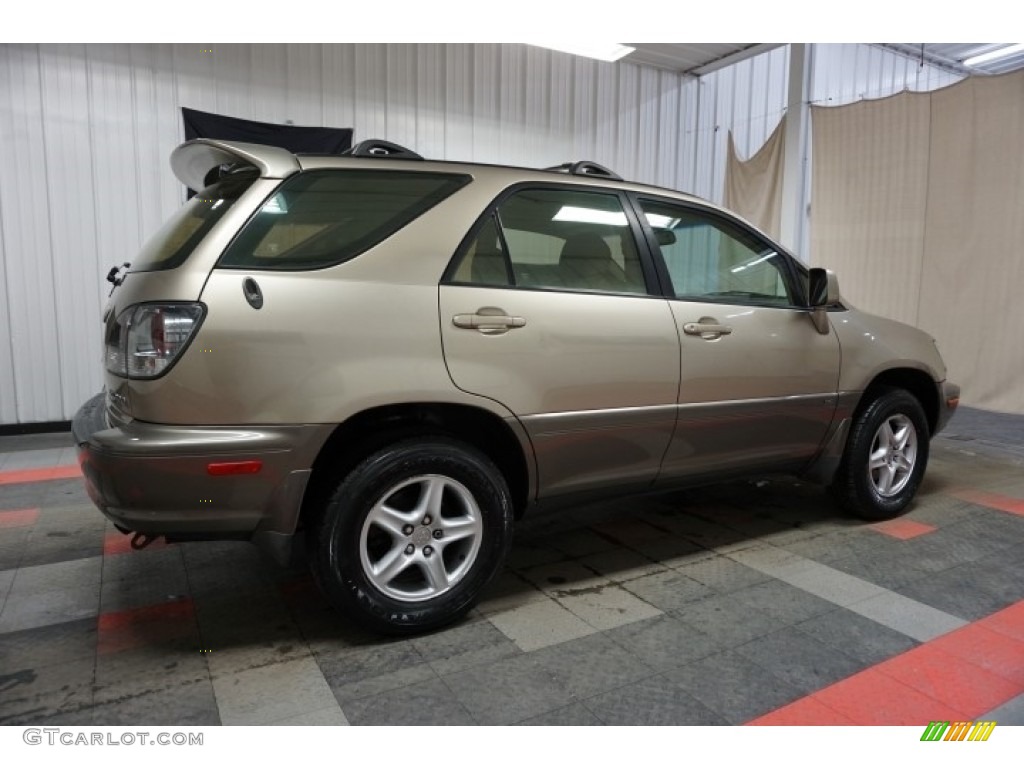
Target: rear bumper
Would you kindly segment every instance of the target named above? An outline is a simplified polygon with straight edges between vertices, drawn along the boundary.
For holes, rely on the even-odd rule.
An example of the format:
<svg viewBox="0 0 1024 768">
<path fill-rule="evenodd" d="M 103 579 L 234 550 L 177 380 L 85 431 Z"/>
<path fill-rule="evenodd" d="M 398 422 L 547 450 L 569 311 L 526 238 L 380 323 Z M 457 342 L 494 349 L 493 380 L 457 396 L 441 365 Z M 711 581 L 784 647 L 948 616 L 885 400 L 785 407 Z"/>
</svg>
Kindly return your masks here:
<svg viewBox="0 0 1024 768">
<path fill-rule="evenodd" d="M 960 394 L 960 386 L 944 381 L 938 384 L 939 405 L 936 426 L 933 434 L 937 434 L 946 426 L 958 407 Z"/>
<path fill-rule="evenodd" d="M 79 460 L 89 496 L 104 515 L 123 529 L 180 540 L 249 538 L 279 540 L 294 533 L 304 492 L 315 456 L 331 431 L 330 425 L 296 425 L 252 427 L 201 427 L 152 424 L 136 421 L 113 424 L 108 414 L 103 393 L 84 403 L 73 420 L 72 432 L 79 451 Z M 259 470 L 248 474 L 211 474 L 210 463 L 259 462 Z"/>
</svg>

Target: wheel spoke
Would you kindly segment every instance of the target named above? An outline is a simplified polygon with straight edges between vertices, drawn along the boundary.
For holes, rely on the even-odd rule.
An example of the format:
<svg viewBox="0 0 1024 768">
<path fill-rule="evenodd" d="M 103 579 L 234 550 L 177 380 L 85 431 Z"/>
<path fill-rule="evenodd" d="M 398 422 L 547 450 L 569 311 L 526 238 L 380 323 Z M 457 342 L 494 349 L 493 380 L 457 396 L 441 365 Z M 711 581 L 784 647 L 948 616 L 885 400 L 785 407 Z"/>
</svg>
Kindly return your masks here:
<svg viewBox="0 0 1024 768">
<path fill-rule="evenodd" d="M 373 567 L 374 574 L 383 584 L 388 584 L 396 577 L 413 563 L 414 558 L 406 554 L 401 546 L 397 546 L 389 550 Z"/>
<path fill-rule="evenodd" d="M 900 451 L 904 450 L 913 433 L 912 425 L 908 422 L 908 423 L 899 428 L 894 435 L 895 443 L 894 447 Z"/>
<path fill-rule="evenodd" d="M 467 517 L 460 517 L 462 518 L 450 519 L 440 518 L 440 526 L 444 533 L 443 538 L 437 543 L 446 545 L 454 542 L 460 540 L 474 536 L 479 533 L 479 522 L 475 519 Z"/>
<path fill-rule="evenodd" d="M 440 517 L 442 508 L 443 496 L 446 484 L 443 478 L 439 477 L 431 477 L 425 480 L 423 490 L 418 507 L 417 507 L 419 514 L 424 515 L 429 513 L 436 519 Z"/>
<path fill-rule="evenodd" d="M 369 522 L 386 530 L 396 537 L 403 536 L 403 527 L 415 519 L 417 515 L 397 510 L 387 506 L 386 500 L 377 504 L 370 513 Z"/>
<path fill-rule="evenodd" d="M 892 467 L 888 466 L 883 467 L 879 476 L 879 491 L 884 494 L 887 494 L 891 490 L 895 476 L 895 471 Z"/>
<path fill-rule="evenodd" d="M 436 552 L 433 556 L 424 558 L 420 563 L 428 582 L 433 589 L 438 591 L 446 589 L 449 585 L 449 580 L 443 559 L 440 552 Z"/>
<path fill-rule="evenodd" d="M 886 450 L 883 448 L 875 451 L 869 456 L 869 468 L 873 470 L 885 466 L 886 462 Z"/>
<path fill-rule="evenodd" d="M 878 436 L 881 443 L 884 447 L 891 448 L 895 447 L 895 437 L 890 424 L 889 420 L 884 421 L 879 430 Z"/>
</svg>

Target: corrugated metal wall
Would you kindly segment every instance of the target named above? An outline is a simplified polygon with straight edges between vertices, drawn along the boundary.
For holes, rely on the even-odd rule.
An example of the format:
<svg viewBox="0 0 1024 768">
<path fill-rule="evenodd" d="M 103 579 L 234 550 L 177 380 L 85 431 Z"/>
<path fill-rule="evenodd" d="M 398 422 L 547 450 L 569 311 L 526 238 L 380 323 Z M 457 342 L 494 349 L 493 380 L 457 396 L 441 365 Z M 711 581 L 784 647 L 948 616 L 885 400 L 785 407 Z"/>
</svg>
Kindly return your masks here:
<svg viewBox="0 0 1024 768">
<path fill-rule="evenodd" d="M 771 134 L 786 110 L 788 93 L 788 47 L 782 47 L 707 75 L 699 80 L 698 110 L 686 113 L 697 117 L 686 127 L 694 133 L 687 138 L 687 149 L 695 152 L 695 160 L 690 167 L 692 174 L 684 176 L 685 189 L 717 202 L 723 201 L 728 131 L 733 131 L 739 155 L 745 159 L 755 154 Z M 863 99 L 880 98 L 905 90 L 922 91 L 933 90 L 960 80 L 960 76 L 928 64 L 921 66 L 918 62 L 892 51 L 866 44 L 814 44 L 810 53 L 810 102 L 819 105 L 840 105 Z"/>
<path fill-rule="evenodd" d="M 199 45 L 0 45 L 0 343 L 0 423 L 64 420 L 101 385 L 100 315 L 106 293 L 102 275 L 113 264 L 131 259 L 141 244 L 184 199 L 183 189 L 170 172 L 168 154 L 183 138 L 180 105 L 270 122 L 354 127 L 356 138 L 383 137 L 413 147 L 428 157 L 549 166 L 574 159 L 594 159 L 629 177 L 672 187 L 688 186 L 690 152 L 683 151 L 684 92 L 691 77 L 627 64 L 613 65 L 520 45 L 223 45 L 206 54 Z"/>
<path fill-rule="evenodd" d="M 688 191 L 719 201 L 723 198 L 727 130 L 734 130 L 741 153 L 752 154 L 768 136 L 786 107 L 787 48 L 781 48 L 700 79 L 625 63 L 606 64 L 530 47 L 514 45 L 222 45 L 207 53 L 198 45 L 0 45 L 0 346 L 0 424 L 67 419 L 100 385 L 101 346 L 99 318 L 106 292 L 102 276 L 110 265 L 131 259 L 143 240 L 184 200 L 183 189 L 170 173 L 167 156 L 183 137 L 179 107 L 184 106 L 270 122 L 353 127 L 357 139 L 378 136 L 412 146 L 426 156 L 538 166 L 585 158 L 607 165 L 626 177 Z M 898 54 L 867 46 L 817 45 L 813 99 L 847 99 L 945 83 Z"/>
</svg>

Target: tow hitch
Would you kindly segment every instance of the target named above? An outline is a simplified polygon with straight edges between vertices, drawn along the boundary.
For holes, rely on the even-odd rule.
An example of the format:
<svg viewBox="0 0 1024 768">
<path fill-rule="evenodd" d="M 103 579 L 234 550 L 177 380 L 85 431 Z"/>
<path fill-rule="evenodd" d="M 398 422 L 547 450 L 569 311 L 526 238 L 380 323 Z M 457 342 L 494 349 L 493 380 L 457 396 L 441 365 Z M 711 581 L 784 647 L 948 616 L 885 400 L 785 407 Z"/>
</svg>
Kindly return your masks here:
<svg viewBox="0 0 1024 768">
<path fill-rule="evenodd" d="M 135 533 L 131 540 L 130 546 L 134 550 L 142 550 L 161 537 L 140 533 Z"/>
</svg>

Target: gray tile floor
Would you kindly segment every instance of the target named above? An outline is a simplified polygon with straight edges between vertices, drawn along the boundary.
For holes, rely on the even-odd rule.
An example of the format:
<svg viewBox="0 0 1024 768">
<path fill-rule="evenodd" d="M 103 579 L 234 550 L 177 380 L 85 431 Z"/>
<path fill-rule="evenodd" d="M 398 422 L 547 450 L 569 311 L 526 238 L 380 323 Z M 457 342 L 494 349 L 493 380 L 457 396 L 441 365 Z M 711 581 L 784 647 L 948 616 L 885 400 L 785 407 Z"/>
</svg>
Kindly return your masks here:
<svg viewBox="0 0 1024 768">
<path fill-rule="evenodd" d="M 331 612 L 301 568 L 281 570 L 245 543 L 200 543 L 124 551 L 118 535 L 90 505 L 78 479 L 0 485 L 0 724 L 741 724 L 749 721 L 1024 600 L 1024 515 L 954 496 L 964 487 L 1020 502 L 1024 511 L 1024 419 L 993 418 L 964 409 L 935 447 L 920 499 L 901 522 L 921 524 L 917 531 L 874 527 L 839 514 L 819 488 L 778 477 L 620 500 L 523 520 L 507 568 L 467 619 L 438 633 L 403 639 L 373 637 Z M 67 435 L 0 438 L 0 473 L 74 462 Z M 1003 723 L 1024 724 L 1024 653 L 1019 670 L 1013 663 L 994 669 L 1004 686 L 984 713 Z M 1013 624 L 1003 640 L 1024 650 Z"/>
</svg>

